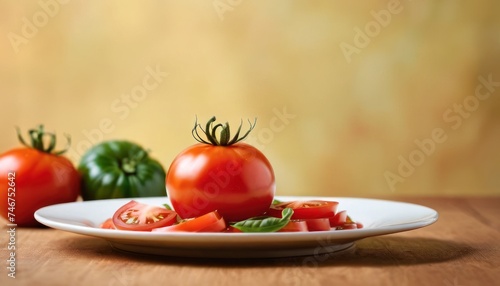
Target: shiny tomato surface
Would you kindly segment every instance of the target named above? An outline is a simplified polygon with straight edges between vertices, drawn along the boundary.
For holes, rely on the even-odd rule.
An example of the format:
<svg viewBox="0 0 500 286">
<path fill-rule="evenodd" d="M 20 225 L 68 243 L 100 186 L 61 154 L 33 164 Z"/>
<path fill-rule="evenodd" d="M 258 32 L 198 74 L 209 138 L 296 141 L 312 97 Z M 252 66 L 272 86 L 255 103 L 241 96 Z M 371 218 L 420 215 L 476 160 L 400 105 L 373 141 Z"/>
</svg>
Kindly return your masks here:
<svg viewBox="0 0 500 286">
<path fill-rule="evenodd" d="M 40 208 L 55 204 L 75 201 L 80 193 L 80 177 L 77 171 L 71 162 L 65 157 L 45 152 L 32 148 L 25 148 L 23 147 L 10 150 L 0 155 L 0 214 L 11 223 L 15 223 L 19 226 L 37 226 L 41 225 L 34 219 L 34 212 Z"/>
<path fill-rule="evenodd" d="M 347 212 L 344 210 L 335 214 L 335 216 L 334 216 L 329 219 L 331 227 L 336 227 L 343 226 L 347 221 Z"/>
<path fill-rule="evenodd" d="M 186 220 L 174 225 L 155 229 L 151 230 L 154 232 L 220 232 L 226 230 L 226 224 L 224 220 L 217 211 L 214 211 L 195 218 Z"/>
<path fill-rule="evenodd" d="M 308 231 L 308 227 L 306 222 L 303 220 L 293 220 L 288 223 L 288 224 L 278 231 L 279 232 L 306 232 Z"/>
<path fill-rule="evenodd" d="M 219 146 L 200 143 L 187 148 L 174 159 L 168 171 L 166 181 L 167 192 L 173 207 L 180 217 L 185 218 L 197 217 L 216 210 L 222 215 L 227 222 L 231 222 L 243 220 L 253 217 L 263 215 L 269 208 L 272 203 L 275 191 L 275 176 L 271 164 L 261 152 L 249 144 L 240 142 L 227 146 Z"/>
<path fill-rule="evenodd" d="M 311 231 L 326 231 L 331 230 L 330 222 L 329 218 L 319 218 L 315 219 L 305 219 L 304 221 L 306 222 L 308 230 Z"/>
</svg>

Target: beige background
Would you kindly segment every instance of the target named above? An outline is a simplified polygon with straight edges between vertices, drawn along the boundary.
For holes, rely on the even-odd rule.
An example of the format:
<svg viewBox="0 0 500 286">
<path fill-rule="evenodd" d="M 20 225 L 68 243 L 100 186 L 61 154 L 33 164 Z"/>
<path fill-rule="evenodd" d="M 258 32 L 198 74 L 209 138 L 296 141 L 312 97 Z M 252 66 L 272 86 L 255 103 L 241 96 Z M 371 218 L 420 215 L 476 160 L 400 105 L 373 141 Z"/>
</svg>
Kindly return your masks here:
<svg viewBox="0 0 500 286">
<path fill-rule="evenodd" d="M 176 154 L 194 142 L 190 133 L 196 114 L 203 122 L 213 115 L 236 125 L 242 119 L 259 117 L 251 141 L 266 154 L 275 167 L 279 195 L 377 196 L 381 195 L 500 194 L 500 55 L 500 3 L 494 0 L 474 1 L 370 1 L 352 4 L 347 1 L 60 1 L 4 1 L 0 2 L 0 39 L 1 152 L 17 146 L 14 125 L 26 130 L 43 122 L 48 130 L 72 135 L 73 148 L 68 155 L 75 163 L 91 143 L 111 139 L 132 140 L 152 150 L 151 154 L 167 168 Z M 422 151 L 415 141 L 424 143 Z M 160 81 L 154 81 L 151 70 Z"/>
</svg>

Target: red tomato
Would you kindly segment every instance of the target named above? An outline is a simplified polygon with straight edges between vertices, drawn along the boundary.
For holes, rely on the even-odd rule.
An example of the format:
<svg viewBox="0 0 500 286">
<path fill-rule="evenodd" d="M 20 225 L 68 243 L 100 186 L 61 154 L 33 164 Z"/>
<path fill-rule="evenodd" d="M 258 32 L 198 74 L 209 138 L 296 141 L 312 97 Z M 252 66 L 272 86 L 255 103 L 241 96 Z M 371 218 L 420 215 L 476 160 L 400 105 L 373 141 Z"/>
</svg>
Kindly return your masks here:
<svg viewBox="0 0 500 286">
<path fill-rule="evenodd" d="M 225 232 L 232 233 L 241 233 L 244 232 L 232 226 L 228 226 L 225 231 Z"/>
<path fill-rule="evenodd" d="M 221 232 L 226 230 L 226 224 L 222 216 L 216 211 L 214 211 L 201 216 L 191 219 L 186 220 L 175 225 L 154 229 L 153 228 L 153 232 Z"/>
<path fill-rule="evenodd" d="M 15 223 L 19 226 L 37 226 L 41 225 L 34 219 L 34 212 L 40 208 L 55 204 L 75 201 L 80 193 L 80 176 L 71 162 L 60 154 L 65 151 L 54 152 L 55 140 L 55 135 L 43 132 L 43 125 L 37 130 L 30 130 L 30 134 L 34 147 L 15 148 L 0 155 L 0 215 L 5 218 L 11 223 Z M 48 135 L 50 139 L 50 145 L 45 147 L 42 141 Z M 21 138 L 21 143 L 26 144 Z"/>
<path fill-rule="evenodd" d="M 308 231 L 308 227 L 306 222 L 303 220 L 291 220 L 287 225 L 278 231 L 279 232 L 306 232 Z"/>
<path fill-rule="evenodd" d="M 347 217 L 347 213 L 345 210 L 337 213 L 332 217 L 330 219 L 330 226 L 333 227 L 337 227 L 342 226 L 345 224 L 346 224 Z"/>
<path fill-rule="evenodd" d="M 239 221 L 264 214 L 272 203 L 275 191 L 275 176 L 271 164 L 263 154 L 253 146 L 238 142 L 246 136 L 248 132 L 242 138 L 238 137 L 239 131 L 233 139 L 229 141 L 229 126 L 218 124 L 214 127 L 210 126 L 216 118 L 212 118 L 203 132 L 210 139 L 206 141 L 199 136 L 194 137 L 202 143 L 193 145 L 182 152 L 174 159 L 168 171 L 166 181 L 167 192 L 173 207 L 180 217 L 185 219 L 199 216 L 216 210 L 229 222 Z M 216 129 L 222 127 L 221 138 L 217 139 L 210 134 L 215 134 Z M 192 133 L 198 135 L 196 129 L 200 125 L 196 125 Z M 205 132 L 212 127 L 212 131 Z"/>
<path fill-rule="evenodd" d="M 306 222 L 308 230 L 311 231 L 326 231 L 331 230 L 330 222 L 329 218 L 319 218 L 315 219 L 304 219 L 305 223 Z"/>
<path fill-rule="evenodd" d="M 174 212 L 163 207 L 149 205 L 137 202 L 133 200 L 128 203 L 117 210 L 114 214 L 112 219 L 113 223 L 117 229 L 125 230 L 144 231 L 150 231 L 156 228 L 168 226 L 177 222 L 177 213 Z"/>
<path fill-rule="evenodd" d="M 299 201 L 285 202 L 273 205 L 269 209 L 267 213 L 270 216 L 277 217 L 281 217 L 281 213 L 283 209 L 288 208 L 292 208 L 294 212 L 291 219 L 306 219 L 327 218 L 334 217 L 339 202 L 316 200 L 312 200 L 310 201 Z"/>
<path fill-rule="evenodd" d="M 107 229 L 116 229 L 115 224 L 114 226 L 113 219 L 111 218 L 109 218 L 100 225 L 100 228 Z"/>
</svg>

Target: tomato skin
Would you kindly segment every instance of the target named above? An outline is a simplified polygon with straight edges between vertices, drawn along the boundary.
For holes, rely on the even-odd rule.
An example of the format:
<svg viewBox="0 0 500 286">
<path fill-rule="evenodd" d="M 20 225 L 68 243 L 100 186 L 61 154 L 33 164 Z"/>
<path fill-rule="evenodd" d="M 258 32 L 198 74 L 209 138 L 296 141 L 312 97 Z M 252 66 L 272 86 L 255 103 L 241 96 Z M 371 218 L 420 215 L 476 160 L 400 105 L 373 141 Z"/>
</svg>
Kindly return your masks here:
<svg viewBox="0 0 500 286">
<path fill-rule="evenodd" d="M 85 153 L 78 166 L 78 170 L 82 177 L 82 198 L 85 200 L 90 200 L 118 198 L 166 196 L 165 183 L 165 172 L 161 164 L 149 156 L 144 148 L 134 143 L 122 140 L 106 141 L 94 146 Z"/>
<path fill-rule="evenodd" d="M 336 227 L 343 226 L 345 223 L 346 225 L 347 217 L 347 212 L 344 210 L 337 213 L 332 217 L 330 219 L 330 223 L 331 227 Z"/>
<path fill-rule="evenodd" d="M 150 231 L 153 229 L 161 227 L 169 226 L 177 222 L 177 213 L 162 207 L 148 205 L 132 200 L 118 209 L 113 216 L 112 221 L 116 229 L 124 230 L 143 231 Z M 131 217 L 136 218 L 138 223 L 126 223 L 126 220 Z"/>
<path fill-rule="evenodd" d="M 291 220 L 287 225 L 278 231 L 279 232 L 307 232 L 309 231 L 308 228 L 306 221 L 302 220 Z"/>
<path fill-rule="evenodd" d="M 9 221 L 20 226 L 40 226 L 33 216 L 35 211 L 42 207 L 55 204 L 76 201 L 80 193 L 80 176 L 71 162 L 65 157 L 48 153 L 31 148 L 22 147 L 10 150 L 0 155 L 0 215 L 9 220 L 8 213 L 8 198 L 15 199 L 14 219 L 14 221 Z M 15 185 L 15 191 L 9 188 L 9 178 L 13 178 Z M 15 173 L 15 176 L 9 176 L 9 173 Z"/>
<path fill-rule="evenodd" d="M 221 232 L 226 230 L 226 224 L 223 218 L 216 210 L 198 217 L 184 221 L 174 225 L 155 229 L 153 229 L 153 232 Z"/>
<path fill-rule="evenodd" d="M 244 232 L 232 226 L 228 226 L 224 232 L 229 233 L 242 233 Z"/>
<path fill-rule="evenodd" d="M 304 219 L 305 223 L 306 222 L 308 230 L 311 231 L 326 231 L 331 230 L 330 222 L 329 218 L 319 218 L 315 219 Z"/>
<path fill-rule="evenodd" d="M 275 176 L 271 165 L 265 156 L 253 146 L 240 142 L 229 146 L 217 146 L 206 144 L 196 144 L 182 151 L 173 161 L 168 171 L 166 181 L 167 192 L 173 207 L 182 218 L 193 218 L 217 210 L 228 222 L 239 221 L 262 215 L 267 211 L 273 200 L 275 191 Z"/>
<path fill-rule="evenodd" d="M 110 218 L 108 219 L 102 223 L 99 227 L 105 229 L 116 229 L 116 227 L 113 222 L 113 220 L 114 219 Z"/>
<path fill-rule="evenodd" d="M 293 209 L 294 213 L 292 216 L 292 219 L 310 219 L 329 218 L 334 216 L 337 210 L 338 202 L 318 200 L 312 200 L 308 201 L 295 201 L 279 203 L 271 206 L 267 213 L 270 216 L 277 217 L 281 217 L 281 213 L 283 209 L 288 208 L 286 207 Z"/>
<path fill-rule="evenodd" d="M 346 211 L 343 211 L 338 213 L 335 217 L 331 218 L 330 217 L 330 222 L 332 226 L 333 226 L 337 229 L 359 229 L 363 228 L 363 224 L 358 222 L 353 221 L 349 216 L 348 216 Z"/>
</svg>

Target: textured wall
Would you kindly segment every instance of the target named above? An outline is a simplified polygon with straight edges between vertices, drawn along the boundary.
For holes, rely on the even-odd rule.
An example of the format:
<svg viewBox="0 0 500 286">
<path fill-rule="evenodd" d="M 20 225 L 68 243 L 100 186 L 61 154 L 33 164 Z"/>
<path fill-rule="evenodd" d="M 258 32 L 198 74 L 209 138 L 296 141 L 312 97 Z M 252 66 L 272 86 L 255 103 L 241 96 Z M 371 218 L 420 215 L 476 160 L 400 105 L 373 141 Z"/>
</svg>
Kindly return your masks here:
<svg viewBox="0 0 500 286">
<path fill-rule="evenodd" d="M 69 155 L 75 162 L 92 143 L 109 139 L 129 139 L 146 147 L 167 167 L 177 153 L 194 142 L 190 133 L 196 115 L 203 121 L 213 115 L 237 125 L 243 119 L 258 117 L 257 127 L 249 141 L 258 146 L 268 157 L 276 170 L 278 194 L 353 196 L 440 194 L 500 194 L 500 1 L 370 1 L 351 3 L 347 1 L 77 1 L 0 1 L 0 41 L 1 151 L 17 146 L 14 125 L 27 129 L 43 123 L 48 130 L 71 134 L 74 145 Z"/>
</svg>

